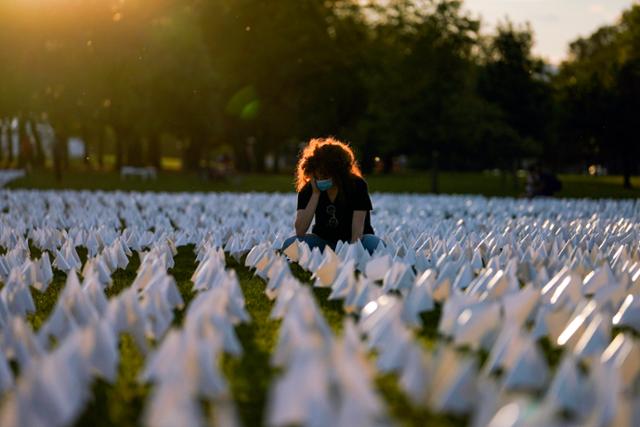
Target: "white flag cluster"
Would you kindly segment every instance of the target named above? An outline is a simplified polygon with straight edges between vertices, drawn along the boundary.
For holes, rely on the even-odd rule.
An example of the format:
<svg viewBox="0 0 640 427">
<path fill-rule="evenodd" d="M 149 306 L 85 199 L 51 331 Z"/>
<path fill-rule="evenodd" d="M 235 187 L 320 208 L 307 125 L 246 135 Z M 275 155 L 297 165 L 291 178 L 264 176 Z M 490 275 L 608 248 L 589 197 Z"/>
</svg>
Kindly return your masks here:
<svg viewBox="0 0 640 427">
<path fill-rule="evenodd" d="M 282 320 L 277 346 L 272 358 L 272 364 L 283 369 L 283 374 L 272 387 L 267 424 L 274 426 L 298 425 L 315 426 L 362 426 L 387 425 L 388 421 L 385 408 L 373 385 L 373 371 L 359 333 L 351 319 L 345 319 L 343 336 L 336 338 L 333 334 L 317 305 L 309 287 L 303 285 L 292 275 L 286 260 L 268 245 L 258 245 L 249 252 L 245 261 L 246 265 L 256 269 L 256 273 L 267 281 L 266 295 L 276 300 L 270 317 Z"/>
<path fill-rule="evenodd" d="M 314 274 L 316 286 L 331 286 L 331 298 L 343 299 L 345 311 L 359 310 L 359 326 L 370 348 L 377 350 L 377 368 L 383 372 L 396 372 L 409 398 L 434 410 L 472 415 L 475 425 L 561 425 L 567 414 L 573 422 L 591 425 L 636 425 L 640 420 L 640 378 L 639 345 L 640 247 L 640 204 L 636 202 L 534 201 L 445 198 L 425 198 L 438 207 L 425 205 L 417 216 L 440 217 L 439 209 L 446 211 L 438 221 L 424 221 L 414 229 L 416 202 L 404 206 L 405 215 L 385 238 L 387 245 L 370 256 L 358 245 L 338 245 L 335 252 L 328 248 L 323 254 L 296 242 L 283 253 Z M 429 352 L 415 342 L 414 330 L 423 326 L 419 314 L 433 310 L 438 303 L 443 307 L 438 324 L 439 342 L 435 350 Z M 542 339 L 563 353 L 557 369 L 550 368 L 540 345 Z M 490 354 L 483 366 L 479 365 L 481 353 Z"/>
<path fill-rule="evenodd" d="M 243 352 L 234 330 L 235 323 L 250 321 L 244 306 L 244 299 L 234 272 L 225 271 L 224 253 L 206 241 L 199 248 L 199 264 L 192 277 L 194 288 L 198 293 L 189 306 L 183 328 L 171 330 L 158 348 L 148 359 L 141 379 L 156 384 L 146 414 L 146 423 L 150 426 L 205 425 L 204 419 L 198 398 L 207 398 L 214 402 L 217 425 L 239 426 L 229 389 L 217 365 L 222 352 L 238 356 Z"/>
<path fill-rule="evenodd" d="M 175 194 L 79 192 L 0 191 L 0 426 L 62 426 L 72 423 L 88 403 L 94 378 L 115 381 L 120 357 L 118 343 L 121 332 L 132 336 L 146 360 L 139 381 L 153 384 L 142 422 L 150 426 L 208 424 L 208 418 L 199 401 L 211 403 L 216 425 L 238 425 L 234 400 L 219 363 L 223 354 L 242 358 L 243 352 L 234 327 L 250 320 L 236 275 L 225 267 L 225 253 L 244 261 L 266 282 L 264 293 L 273 301 L 272 318 L 282 319 L 271 363 L 281 371 L 269 389 L 268 425 L 385 425 L 394 423 L 373 381 L 378 373 L 396 373 L 400 387 L 414 404 L 438 412 L 467 415 L 475 426 L 535 426 L 539 425 L 640 426 L 640 205 L 639 201 L 523 200 L 457 196 L 374 195 L 373 227 L 384 242 L 370 255 L 359 242 L 321 251 L 297 242 L 280 252 L 281 243 L 290 235 L 296 197 L 276 194 Z M 311 285 L 330 289 L 329 299 L 342 301 L 346 319 L 338 335 L 328 325 L 310 288 L 291 274 L 291 260 L 311 274 Z M 188 306 L 171 273 L 178 247 L 195 244 L 197 267 L 191 277 L 194 295 Z M 27 319 L 37 310 L 33 295 L 50 290 L 55 274 L 67 279 L 52 310 L 35 332 Z M 113 273 L 130 265 L 133 256 L 141 260 L 134 281 L 123 289 L 113 290 Z M 175 310 L 184 312 L 182 324 L 176 328 Z M 431 333 L 429 346 L 418 336 L 425 331 Z"/>
</svg>

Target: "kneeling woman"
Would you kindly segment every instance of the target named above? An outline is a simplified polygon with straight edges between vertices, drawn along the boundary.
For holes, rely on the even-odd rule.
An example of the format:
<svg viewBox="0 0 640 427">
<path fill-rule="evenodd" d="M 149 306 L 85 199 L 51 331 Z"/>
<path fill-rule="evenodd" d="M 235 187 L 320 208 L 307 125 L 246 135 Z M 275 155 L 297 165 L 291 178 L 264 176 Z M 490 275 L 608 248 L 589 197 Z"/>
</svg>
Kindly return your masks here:
<svg viewBox="0 0 640 427">
<path fill-rule="evenodd" d="M 316 247 L 323 249 L 327 244 L 334 250 L 338 240 L 354 243 L 360 240 L 365 248 L 372 253 L 381 241 L 374 233 L 370 219 L 372 207 L 367 185 L 356 162 L 354 154 L 348 145 L 332 138 L 312 139 L 302 153 L 298 162 L 296 171 L 297 209 L 295 224 L 296 236 L 289 237 L 283 244 L 283 250 L 297 239 L 306 242 L 311 248 Z M 311 234 L 306 233 L 315 215 L 315 222 Z"/>
</svg>

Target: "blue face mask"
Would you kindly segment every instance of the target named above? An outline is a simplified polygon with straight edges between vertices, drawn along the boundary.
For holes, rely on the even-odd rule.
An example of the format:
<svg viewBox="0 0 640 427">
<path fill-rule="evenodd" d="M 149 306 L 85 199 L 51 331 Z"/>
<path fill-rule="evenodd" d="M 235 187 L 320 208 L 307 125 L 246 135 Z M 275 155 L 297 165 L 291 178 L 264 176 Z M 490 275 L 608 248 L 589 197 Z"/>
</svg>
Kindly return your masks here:
<svg viewBox="0 0 640 427">
<path fill-rule="evenodd" d="M 316 184 L 319 190 L 321 191 L 325 191 L 331 188 L 333 184 L 331 178 L 327 179 L 321 180 L 316 180 Z"/>
</svg>

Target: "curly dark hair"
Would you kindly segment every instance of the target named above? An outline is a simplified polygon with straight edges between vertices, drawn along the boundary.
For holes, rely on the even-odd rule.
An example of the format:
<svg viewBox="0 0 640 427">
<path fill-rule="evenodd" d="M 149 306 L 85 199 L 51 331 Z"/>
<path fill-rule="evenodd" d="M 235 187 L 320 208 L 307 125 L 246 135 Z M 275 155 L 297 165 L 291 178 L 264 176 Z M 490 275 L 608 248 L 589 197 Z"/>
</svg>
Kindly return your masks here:
<svg viewBox="0 0 640 427">
<path fill-rule="evenodd" d="M 354 153 L 349 145 L 329 136 L 328 138 L 315 138 L 310 140 L 308 144 L 301 152 L 297 163 L 295 181 L 296 191 L 300 191 L 313 177 L 315 172 L 331 177 L 335 185 L 339 188 L 343 188 L 352 176 L 362 177 L 362 173 L 356 161 Z"/>
</svg>

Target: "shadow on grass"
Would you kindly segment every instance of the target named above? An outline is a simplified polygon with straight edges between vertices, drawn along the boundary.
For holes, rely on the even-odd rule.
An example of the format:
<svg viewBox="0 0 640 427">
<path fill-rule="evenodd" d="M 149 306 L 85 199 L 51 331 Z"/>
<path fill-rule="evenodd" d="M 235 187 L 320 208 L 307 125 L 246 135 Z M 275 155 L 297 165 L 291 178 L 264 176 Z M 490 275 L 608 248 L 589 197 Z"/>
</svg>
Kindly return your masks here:
<svg viewBox="0 0 640 427">
<path fill-rule="evenodd" d="M 121 334 L 119 347 L 120 353 L 120 361 L 118 369 L 118 375 L 113 385 L 103 380 L 98 380 L 93 383 L 91 391 L 91 400 L 74 425 L 80 427 L 106 427 L 115 426 L 132 427 L 141 425 L 141 418 L 145 404 L 151 389 L 151 384 L 142 384 L 138 382 L 138 377 L 144 366 L 145 358 L 132 337 L 127 334 Z"/>
<path fill-rule="evenodd" d="M 191 301 L 195 296 L 197 292 L 193 290 L 193 284 L 190 279 L 197 267 L 196 256 L 194 251 L 196 246 L 192 244 L 191 245 L 181 246 L 177 248 L 177 253 L 174 257 L 174 267 L 169 269 L 168 273 L 173 276 L 184 303 L 184 307 L 174 310 L 174 318 L 172 324 L 175 327 L 181 327 L 188 308 Z"/>
<path fill-rule="evenodd" d="M 400 425 L 408 427 L 436 426 L 437 427 L 456 427 L 468 425 L 468 419 L 463 417 L 433 413 L 423 405 L 418 406 L 412 403 L 404 392 L 399 388 L 399 380 L 396 374 L 378 374 L 375 379 L 376 386 L 382 395 L 383 395 L 389 411 L 399 423 Z"/>
</svg>

